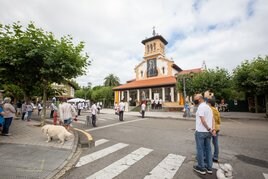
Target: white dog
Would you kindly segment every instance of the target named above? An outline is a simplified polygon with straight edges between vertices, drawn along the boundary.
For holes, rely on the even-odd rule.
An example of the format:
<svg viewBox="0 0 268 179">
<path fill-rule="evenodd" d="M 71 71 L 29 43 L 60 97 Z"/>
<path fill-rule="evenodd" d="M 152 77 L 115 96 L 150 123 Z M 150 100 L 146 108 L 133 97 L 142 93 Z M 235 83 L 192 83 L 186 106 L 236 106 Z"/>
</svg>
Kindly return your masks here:
<svg viewBox="0 0 268 179">
<path fill-rule="evenodd" d="M 65 129 L 66 128 L 62 126 L 52 125 L 48 125 L 50 124 L 43 126 L 41 129 L 44 134 L 46 134 L 48 139 L 47 142 L 50 142 L 54 137 L 58 138 L 62 145 L 63 143 L 64 145 L 65 140 L 67 140 L 73 137 L 73 134 L 72 134 Z"/>
<path fill-rule="evenodd" d="M 232 179 L 233 177 L 233 169 L 231 165 L 227 163 L 226 163 L 222 165 L 220 165 L 220 167 L 217 171 L 216 176 L 217 174 L 217 179 Z"/>
</svg>

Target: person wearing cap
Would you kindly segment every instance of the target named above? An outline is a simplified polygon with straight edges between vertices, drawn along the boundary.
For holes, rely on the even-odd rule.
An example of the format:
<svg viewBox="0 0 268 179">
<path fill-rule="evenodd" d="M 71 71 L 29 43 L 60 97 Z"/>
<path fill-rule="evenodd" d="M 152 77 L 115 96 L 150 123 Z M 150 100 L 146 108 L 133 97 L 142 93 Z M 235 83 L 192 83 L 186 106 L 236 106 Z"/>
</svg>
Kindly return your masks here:
<svg viewBox="0 0 268 179">
<path fill-rule="evenodd" d="M 3 136 L 8 136 L 10 135 L 9 130 L 10 125 L 11 125 L 13 118 L 15 117 L 16 111 L 13 105 L 10 104 L 11 100 L 11 98 L 7 97 L 5 98 L 4 99 L 4 103 L 3 107 L 4 113 L 4 123 L 2 133 Z"/>
</svg>

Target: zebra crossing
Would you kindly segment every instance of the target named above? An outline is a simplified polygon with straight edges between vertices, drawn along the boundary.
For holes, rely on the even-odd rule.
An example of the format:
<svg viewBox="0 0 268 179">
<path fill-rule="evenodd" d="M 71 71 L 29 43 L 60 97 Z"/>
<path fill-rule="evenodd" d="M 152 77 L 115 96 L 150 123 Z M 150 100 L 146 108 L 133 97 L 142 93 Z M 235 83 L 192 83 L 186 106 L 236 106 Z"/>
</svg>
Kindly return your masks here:
<svg viewBox="0 0 268 179">
<path fill-rule="evenodd" d="M 120 157 L 112 161 L 107 163 L 108 166 L 103 166 L 93 171 L 89 174 L 85 174 L 82 178 L 89 179 L 102 179 L 123 178 L 119 176 L 124 172 L 129 172 L 128 169 L 133 166 L 140 161 L 144 160 L 143 163 L 149 162 L 145 157 L 156 152 L 152 149 L 143 147 L 136 148 L 130 151 L 127 149 L 126 152 L 122 152 L 122 157 L 121 154 L 121 150 L 126 149 L 126 148 L 131 146 L 130 144 L 122 143 L 121 142 L 110 145 L 109 142 L 114 143 L 106 139 L 100 139 L 95 142 L 96 151 L 93 152 L 81 157 L 75 166 L 78 169 L 83 166 L 87 167 L 86 166 L 91 163 L 94 167 L 96 160 L 103 159 L 109 156 L 114 155 L 118 156 L 118 152 L 120 155 Z M 161 159 L 157 159 L 157 160 L 150 168 L 145 174 L 138 178 L 151 179 L 159 179 L 157 178 L 173 179 L 175 175 L 177 176 L 180 171 L 180 169 L 186 159 L 186 156 L 175 154 L 170 153 L 161 155 Z M 213 163 L 213 169 L 219 169 L 219 163 Z M 262 173 L 263 179 L 268 179 L 268 173 Z M 100 147 L 101 149 L 98 150 L 97 147 L 103 145 L 105 144 L 104 148 Z"/>
<path fill-rule="evenodd" d="M 144 160 L 144 157 L 154 152 L 155 150 L 143 147 L 140 147 L 127 155 L 96 172 L 89 176 L 85 177 L 87 179 L 103 178 L 108 179 L 116 177 L 123 172 L 128 170 L 132 166 L 139 161 Z M 155 179 L 160 177 L 167 179 L 172 179 L 182 165 L 186 157 L 181 155 L 173 154 L 168 154 L 165 158 L 156 165 L 143 179 Z M 97 160 L 112 154 L 116 152 L 120 152 L 120 150 L 125 148 L 129 146 L 129 144 L 122 143 L 118 143 L 113 145 L 97 151 L 81 157 L 75 166 L 77 168 L 78 168 L 96 161 Z M 100 139 L 95 142 L 96 147 L 104 144 L 110 141 L 106 139 Z"/>
<path fill-rule="evenodd" d="M 101 118 L 97 116 L 97 120 L 100 121 L 105 121 L 103 122 L 108 121 L 118 121 L 118 117 L 111 118 L 110 116 L 109 118 L 101 117 Z M 86 122 L 86 117 L 88 116 L 80 116 L 78 117 L 78 121 L 76 121 L 76 123 L 85 124 Z"/>
</svg>

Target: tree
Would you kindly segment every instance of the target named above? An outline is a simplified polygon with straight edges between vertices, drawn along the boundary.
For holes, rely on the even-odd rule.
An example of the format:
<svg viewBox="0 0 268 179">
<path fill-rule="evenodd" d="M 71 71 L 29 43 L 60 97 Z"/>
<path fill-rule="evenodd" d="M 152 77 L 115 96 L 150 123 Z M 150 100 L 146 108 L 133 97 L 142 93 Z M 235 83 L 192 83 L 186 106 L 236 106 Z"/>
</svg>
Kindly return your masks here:
<svg viewBox="0 0 268 179">
<path fill-rule="evenodd" d="M 30 96 L 35 86 L 43 89 L 43 104 L 46 104 L 47 94 L 49 87 L 52 83 L 65 83 L 69 80 L 85 73 L 85 68 L 90 65 L 90 61 L 87 61 L 88 57 L 87 54 L 82 53 L 84 47 L 84 43 L 80 42 L 76 45 L 73 44 L 71 36 L 65 36 L 57 40 L 51 32 L 46 32 L 40 28 L 36 28 L 34 24 L 30 23 L 24 30 L 19 23 L 15 23 L 12 25 L 0 25 L 0 82 L 18 84 L 24 92 L 26 96 Z M 46 109 L 44 107 L 41 123 L 43 126 L 46 112 Z"/>
<path fill-rule="evenodd" d="M 113 75 L 114 74 L 109 74 L 108 76 L 104 78 L 105 82 L 104 80 L 104 86 L 108 86 L 112 87 L 117 86 L 120 84 L 120 81 L 118 77 Z"/>
<path fill-rule="evenodd" d="M 257 95 L 265 95 L 266 107 L 266 114 L 268 117 L 268 56 L 263 57 L 265 58 L 260 57 L 254 58 L 252 61 L 246 60 L 239 65 L 234 71 L 234 82 L 237 89 L 238 90 L 244 91 L 245 93 L 254 94 L 255 98 L 255 112 L 258 112 L 257 101 Z"/>
<path fill-rule="evenodd" d="M 106 106 L 110 106 L 112 103 L 114 98 L 113 97 L 113 92 L 112 87 L 106 86 L 102 86 L 104 87 L 97 86 L 99 87 L 93 88 L 92 92 L 91 99 L 95 101 L 99 101 L 103 102 L 103 105 Z"/>
<path fill-rule="evenodd" d="M 185 84 L 186 92 L 188 96 L 191 96 L 197 93 L 203 93 L 208 90 L 212 91 L 217 99 L 222 98 L 229 98 L 230 94 L 226 94 L 226 89 L 230 88 L 231 84 L 230 79 L 231 78 L 227 70 L 220 68 L 217 67 L 216 69 L 209 69 L 200 73 L 183 75 L 179 75 L 178 77 L 177 88 L 179 91 L 183 91 L 183 77 L 185 80 Z"/>
</svg>

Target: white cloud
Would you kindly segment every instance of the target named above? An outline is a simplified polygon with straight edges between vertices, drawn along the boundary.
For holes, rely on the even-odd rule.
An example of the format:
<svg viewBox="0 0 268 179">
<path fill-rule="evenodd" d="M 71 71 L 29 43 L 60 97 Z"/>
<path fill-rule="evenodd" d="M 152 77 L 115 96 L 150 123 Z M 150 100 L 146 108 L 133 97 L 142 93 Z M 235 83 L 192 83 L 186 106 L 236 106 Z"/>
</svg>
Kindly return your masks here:
<svg viewBox="0 0 268 179">
<path fill-rule="evenodd" d="M 112 73 L 119 77 L 122 84 L 127 80 L 134 78 L 134 67 L 142 60 L 143 54 L 143 46 L 140 42 L 146 37 L 151 37 L 152 27 L 156 25 L 156 31 L 170 42 L 167 49 L 167 57 L 173 57 L 178 66 L 184 69 L 191 68 L 200 67 L 204 59 L 209 67 L 219 66 L 232 70 L 245 59 L 251 59 L 259 55 L 267 55 L 268 37 L 267 39 L 268 24 L 265 18 L 268 17 L 268 2 L 264 0 L 239 0 L 235 1 L 231 0 L 221 1 L 219 0 L 209 1 L 160 0 L 135 1 L 127 0 L 79 0 L 75 1 L 69 0 L 49 0 L 45 1 L 39 0 L 2 0 L 0 3 L 0 23 L 8 24 L 19 20 L 24 24 L 33 21 L 39 26 L 48 31 L 51 31 L 59 37 L 70 33 L 76 41 L 86 41 L 86 46 L 85 50 L 93 60 L 92 64 L 88 69 L 87 76 L 80 77 L 77 79 L 80 85 L 87 85 L 88 81 L 95 85 L 103 84 L 103 80 L 108 74 Z M 249 9 L 254 11 L 249 13 Z"/>
</svg>

